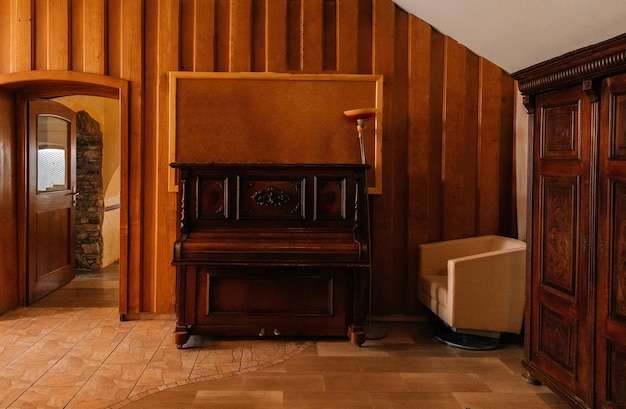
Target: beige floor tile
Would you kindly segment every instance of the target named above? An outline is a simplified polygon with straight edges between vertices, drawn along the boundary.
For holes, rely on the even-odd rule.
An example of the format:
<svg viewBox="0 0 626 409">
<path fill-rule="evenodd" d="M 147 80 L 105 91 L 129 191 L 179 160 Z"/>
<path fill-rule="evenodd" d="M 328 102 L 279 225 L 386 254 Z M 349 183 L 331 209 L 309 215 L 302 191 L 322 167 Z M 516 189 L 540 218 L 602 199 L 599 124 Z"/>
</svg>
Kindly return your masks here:
<svg viewBox="0 0 626 409">
<path fill-rule="evenodd" d="M 450 374 L 432 373 L 400 373 L 401 378 L 403 379 L 410 392 L 419 392 L 423 393 L 432 392 L 438 393 L 443 392 L 490 392 L 489 388 L 477 374 L 469 373 L 454 373 Z"/>
<path fill-rule="evenodd" d="M 44 387 L 36 386 L 31 388 L 30 388 L 25 392 L 11 405 L 12 407 L 33 408 L 42 409 L 65 408 L 70 400 L 73 398 L 80 388 L 78 387 Z"/>
<path fill-rule="evenodd" d="M 532 385 L 525 381 L 520 372 L 508 375 L 504 374 L 486 375 L 481 375 L 481 378 L 491 391 L 498 393 L 550 393 L 549 389 L 545 386 Z"/>
<path fill-rule="evenodd" d="M 345 340 L 331 341 L 317 341 L 317 351 L 319 356 L 330 356 L 353 357 L 387 357 L 389 355 L 385 348 L 384 343 L 380 341 L 366 341 L 360 348 Z"/>
<path fill-rule="evenodd" d="M 429 357 L 423 359 L 430 362 L 438 373 L 451 373 L 455 372 L 470 373 L 476 373 L 485 375 L 490 374 L 511 374 L 514 372 L 497 358 L 491 357 L 485 357 L 447 358 Z"/>
<path fill-rule="evenodd" d="M 82 386 L 94 374 L 101 364 L 101 361 L 86 359 L 70 356 L 64 357 L 51 368 L 40 378 L 36 381 L 35 386 L 42 387 L 63 387 Z"/>
<path fill-rule="evenodd" d="M 374 357 L 372 358 L 362 358 L 357 361 L 362 372 L 438 372 L 438 367 L 437 362 L 423 357 L 405 357 L 391 356 L 387 358 Z"/>
<path fill-rule="evenodd" d="M 135 384 L 145 369 L 145 365 L 137 364 L 103 364 L 89 379 L 78 392 L 70 402 L 67 408 L 98 407 L 103 408 L 124 400 L 130 395 Z"/>
<path fill-rule="evenodd" d="M 563 400 L 558 396 L 551 392 L 547 392 L 545 393 L 538 393 L 537 396 L 541 399 L 547 404 L 550 409 L 570 409 L 570 406 Z"/>
<path fill-rule="evenodd" d="M 388 393 L 375 393 L 371 394 L 372 408 L 377 409 L 463 409 L 450 393 L 437 393 L 433 392 L 419 393 Z"/>
<path fill-rule="evenodd" d="M 546 403 L 535 394 L 519 393 L 473 393 L 460 392 L 452 394 L 459 403 L 462 408 L 481 409 L 498 409 L 509 408 L 532 409 L 551 409 Z"/>
<path fill-rule="evenodd" d="M 274 391 L 262 390 L 249 390 L 245 391 L 198 391 L 192 407 L 230 408 L 237 409 L 249 408 L 253 409 L 257 408 L 262 409 L 283 408 L 283 392 L 278 390 Z"/>
<path fill-rule="evenodd" d="M 341 373 L 352 372 L 361 372 L 360 365 L 362 359 L 350 357 L 332 357 L 311 355 L 307 355 L 303 354 L 289 360 L 284 363 L 284 368 L 287 373 L 330 373 L 337 372 Z"/>
<path fill-rule="evenodd" d="M 46 364 L 20 364 L 12 363 L 1 369 L 3 370 L 0 373 L 0 385 L 8 381 L 11 386 L 24 387 L 29 387 L 45 373 L 51 367 Z"/>
<path fill-rule="evenodd" d="M 26 387 L 21 388 L 17 387 L 3 387 L 3 383 L 0 379 L 0 408 L 8 408 L 24 393 L 29 389 Z"/>
<path fill-rule="evenodd" d="M 250 390 L 270 390 L 293 391 L 311 391 L 320 392 L 324 391 L 327 385 L 325 376 L 321 374 L 294 374 L 266 373 L 262 371 L 240 375 L 225 377 L 211 381 L 205 382 L 197 386 L 205 390 L 243 391 Z"/>
<path fill-rule="evenodd" d="M 336 373 L 324 374 L 326 387 L 326 391 L 341 391 L 348 393 L 354 391 L 381 392 L 409 392 L 408 387 L 406 383 L 399 373 L 395 372 L 382 372 L 378 373 Z"/>
<path fill-rule="evenodd" d="M 370 393 L 363 391 L 356 390 L 351 393 L 339 392 L 284 392 L 284 408 L 297 409 L 317 409 L 321 408 L 328 409 L 365 409 L 372 408 Z"/>
</svg>

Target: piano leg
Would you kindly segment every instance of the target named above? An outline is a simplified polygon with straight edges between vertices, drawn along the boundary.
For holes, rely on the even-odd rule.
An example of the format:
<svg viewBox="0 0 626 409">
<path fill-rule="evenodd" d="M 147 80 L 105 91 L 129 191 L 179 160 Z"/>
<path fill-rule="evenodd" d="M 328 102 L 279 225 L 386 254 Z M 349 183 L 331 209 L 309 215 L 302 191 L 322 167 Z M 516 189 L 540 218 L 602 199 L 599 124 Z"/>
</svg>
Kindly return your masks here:
<svg viewBox="0 0 626 409">
<path fill-rule="evenodd" d="M 351 342 L 355 345 L 359 347 L 363 346 L 362 345 L 365 341 L 365 334 L 364 327 L 360 326 L 352 325 L 348 328 L 348 336 Z"/>
<path fill-rule="evenodd" d="M 364 323 L 364 301 L 366 297 L 365 290 L 364 280 L 367 276 L 369 269 L 367 268 L 354 268 L 352 271 L 353 295 L 353 323 L 348 328 L 348 336 L 351 342 L 355 345 L 361 347 L 365 341 L 366 337 Z"/>
<path fill-rule="evenodd" d="M 175 332 L 174 335 L 175 343 L 178 349 L 182 349 L 185 343 L 186 344 L 187 343 L 191 335 L 188 331 L 186 327 L 177 327 Z"/>
</svg>

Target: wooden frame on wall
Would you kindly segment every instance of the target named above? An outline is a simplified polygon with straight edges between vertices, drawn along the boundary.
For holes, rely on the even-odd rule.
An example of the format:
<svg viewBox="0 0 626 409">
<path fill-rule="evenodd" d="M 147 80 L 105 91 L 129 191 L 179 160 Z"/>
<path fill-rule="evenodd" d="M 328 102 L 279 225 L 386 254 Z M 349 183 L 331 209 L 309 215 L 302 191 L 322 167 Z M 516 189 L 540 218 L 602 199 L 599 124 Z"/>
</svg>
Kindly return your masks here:
<svg viewBox="0 0 626 409">
<path fill-rule="evenodd" d="M 382 75 L 333 74 L 223 73 L 205 72 L 169 72 L 169 113 L 168 162 L 198 162 L 361 163 L 356 124 L 344 116 L 343 111 L 360 108 L 377 108 L 376 117 L 367 120 L 364 135 L 366 158 L 371 167 L 368 176 L 370 194 L 382 194 L 382 169 L 383 79 Z M 175 171 L 171 168 L 168 178 L 169 191 L 176 192 Z"/>
</svg>

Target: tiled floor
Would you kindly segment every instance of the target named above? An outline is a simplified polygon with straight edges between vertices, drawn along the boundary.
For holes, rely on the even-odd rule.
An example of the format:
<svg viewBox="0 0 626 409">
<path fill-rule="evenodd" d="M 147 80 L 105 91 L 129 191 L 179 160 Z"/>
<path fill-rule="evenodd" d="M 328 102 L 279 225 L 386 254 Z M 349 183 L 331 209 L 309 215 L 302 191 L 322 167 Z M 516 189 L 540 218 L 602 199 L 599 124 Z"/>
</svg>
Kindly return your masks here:
<svg viewBox="0 0 626 409">
<path fill-rule="evenodd" d="M 30 307 L 10 312 L 0 317 L 0 408 L 19 408 L 259 408 L 327 408 L 532 409 L 567 409 L 566 405 L 545 387 L 529 385 L 521 379 L 522 346 L 518 337 L 510 337 L 502 348 L 485 352 L 466 351 L 446 346 L 434 340 L 430 323 L 386 323 L 387 336 L 380 340 L 369 340 L 359 349 L 345 340 L 323 339 L 221 339 L 192 337 L 189 346 L 182 350 L 177 349 L 172 341 L 173 320 L 148 320 L 120 322 L 117 307 L 117 276 L 113 270 L 104 274 L 104 280 L 82 275 L 61 290 Z"/>
</svg>

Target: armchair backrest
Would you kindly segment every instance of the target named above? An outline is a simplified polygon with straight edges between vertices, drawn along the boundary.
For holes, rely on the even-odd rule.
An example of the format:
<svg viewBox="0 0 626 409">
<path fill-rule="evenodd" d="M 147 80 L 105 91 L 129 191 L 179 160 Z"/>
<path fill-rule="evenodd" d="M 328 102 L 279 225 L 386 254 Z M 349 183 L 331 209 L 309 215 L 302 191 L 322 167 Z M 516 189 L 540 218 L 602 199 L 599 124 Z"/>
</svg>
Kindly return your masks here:
<svg viewBox="0 0 626 409">
<path fill-rule="evenodd" d="M 489 252 L 519 248 L 525 248 L 525 243 L 518 240 L 506 237 L 494 235 L 481 236 L 465 238 L 422 244 L 418 247 L 419 258 L 418 275 L 443 275 L 447 274 L 447 266 L 448 260 L 463 257 Z"/>
</svg>

